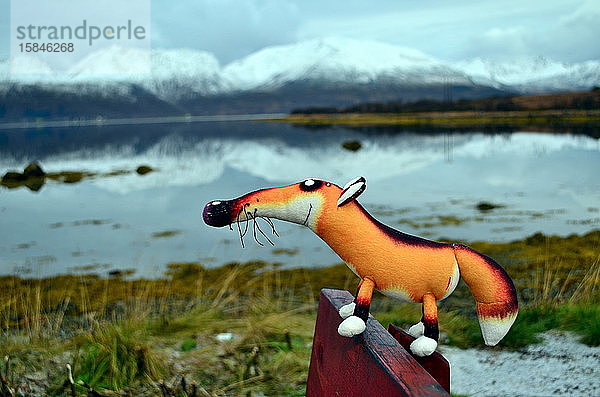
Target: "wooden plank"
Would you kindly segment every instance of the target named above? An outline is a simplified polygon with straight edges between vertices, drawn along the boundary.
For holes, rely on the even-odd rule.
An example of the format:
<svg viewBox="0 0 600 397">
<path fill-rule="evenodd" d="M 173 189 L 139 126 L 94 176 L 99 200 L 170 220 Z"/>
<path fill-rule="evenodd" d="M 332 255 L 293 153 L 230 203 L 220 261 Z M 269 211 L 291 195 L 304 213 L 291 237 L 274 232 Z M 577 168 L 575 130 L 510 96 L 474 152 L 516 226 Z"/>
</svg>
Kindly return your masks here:
<svg viewBox="0 0 600 397">
<path fill-rule="evenodd" d="M 411 352 L 409 346 L 415 338 L 391 323 L 388 328 L 388 332 L 396 339 L 407 352 L 411 354 L 416 361 L 449 393 L 450 391 L 450 365 L 443 355 L 438 352 L 434 352 L 432 355 L 424 357 L 415 356 Z"/>
<path fill-rule="evenodd" d="M 369 317 L 366 330 L 360 335 L 350 338 L 342 337 L 337 333 L 337 329 L 342 320 L 338 313 L 339 308 L 353 300 L 353 296 L 347 291 L 324 289 L 321 292 L 306 393 L 306 397 L 335 396 L 346 397 L 381 396 L 385 397 L 406 396 L 449 396 L 442 386 L 422 368 L 410 354 L 373 317 Z"/>
</svg>

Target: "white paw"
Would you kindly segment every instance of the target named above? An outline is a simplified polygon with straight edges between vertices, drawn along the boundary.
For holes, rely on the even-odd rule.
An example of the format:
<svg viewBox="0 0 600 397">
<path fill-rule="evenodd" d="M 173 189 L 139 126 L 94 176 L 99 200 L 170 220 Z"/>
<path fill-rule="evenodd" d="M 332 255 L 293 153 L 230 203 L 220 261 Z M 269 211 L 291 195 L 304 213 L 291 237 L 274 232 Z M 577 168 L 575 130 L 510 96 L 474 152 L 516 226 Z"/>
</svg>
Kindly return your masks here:
<svg viewBox="0 0 600 397">
<path fill-rule="evenodd" d="M 410 327 L 407 332 L 410 335 L 416 338 L 418 338 L 424 334 L 424 324 L 420 322 Z"/>
<path fill-rule="evenodd" d="M 433 339 L 425 336 L 420 336 L 415 340 L 411 343 L 410 348 L 413 354 L 417 355 L 422 357 L 431 355 L 435 351 L 437 346 L 437 342 Z"/>
<path fill-rule="evenodd" d="M 352 315 L 353 315 L 356 304 L 353 302 L 351 303 L 343 306 L 339 309 L 339 313 L 341 317 L 345 319 L 346 318 Z"/>
<path fill-rule="evenodd" d="M 350 337 L 360 334 L 366 329 L 366 325 L 364 321 L 360 318 L 352 315 L 344 320 L 338 327 L 338 332 L 341 336 Z"/>
</svg>

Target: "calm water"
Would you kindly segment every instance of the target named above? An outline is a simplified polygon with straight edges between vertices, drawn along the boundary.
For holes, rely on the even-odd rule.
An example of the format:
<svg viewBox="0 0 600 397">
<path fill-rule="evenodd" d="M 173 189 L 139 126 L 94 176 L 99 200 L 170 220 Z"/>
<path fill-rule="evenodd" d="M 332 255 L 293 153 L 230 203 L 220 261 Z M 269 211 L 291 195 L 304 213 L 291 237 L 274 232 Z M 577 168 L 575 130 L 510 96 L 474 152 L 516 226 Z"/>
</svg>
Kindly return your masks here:
<svg viewBox="0 0 600 397">
<path fill-rule="evenodd" d="M 0 131 L 0 172 L 22 169 L 30 160 L 38 160 L 46 171 L 85 170 L 99 173 L 134 169 L 141 164 L 148 164 L 158 171 L 142 176 L 134 174 L 88 179 L 76 184 L 47 183 L 38 193 L 24 188 L 9 190 L 0 187 L 0 274 L 21 274 L 35 277 L 61 273 L 93 271 L 102 274 L 115 269 L 136 269 L 138 276 L 159 276 L 170 262 L 199 262 L 213 267 L 227 262 L 260 259 L 280 262 L 287 266 L 322 266 L 341 262 L 309 229 L 276 221 L 280 237 L 274 239 L 276 247 L 261 247 L 246 237 L 246 248 L 241 248 L 237 231 L 205 227 L 201 219 L 201 209 L 209 200 L 235 197 L 258 188 L 288 184 L 310 177 L 319 177 L 342 185 L 359 174 L 367 178 L 368 188 L 359 201 L 380 220 L 403 231 L 436 239 L 508 241 L 539 232 L 563 235 L 582 233 L 600 227 L 600 142 L 596 139 L 584 136 L 525 133 L 490 135 L 475 133 L 437 134 L 393 133 L 367 129 L 326 128 L 313 130 L 272 123 L 252 122 L 213 122 L 193 124 Z M 348 152 L 340 144 L 351 139 L 359 140 L 363 146 L 359 152 Z M 482 200 L 504 206 L 483 214 L 475 208 Z"/>
</svg>

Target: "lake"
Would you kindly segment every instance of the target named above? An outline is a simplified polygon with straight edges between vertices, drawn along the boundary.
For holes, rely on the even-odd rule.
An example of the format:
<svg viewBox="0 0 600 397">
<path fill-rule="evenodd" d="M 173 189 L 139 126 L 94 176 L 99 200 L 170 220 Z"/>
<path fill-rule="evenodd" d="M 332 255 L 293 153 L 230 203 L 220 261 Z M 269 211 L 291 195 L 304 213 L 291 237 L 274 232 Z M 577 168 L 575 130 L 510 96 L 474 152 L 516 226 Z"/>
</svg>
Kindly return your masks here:
<svg viewBox="0 0 600 397">
<path fill-rule="evenodd" d="M 67 273 L 93 272 L 104 275 L 116 269 L 136 269 L 135 277 L 158 277 L 170 262 L 198 262 L 210 267 L 233 261 L 265 260 L 278 262 L 287 267 L 332 265 L 341 260 L 307 228 L 275 221 L 279 237 L 272 237 L 276 247 L 260 246 L 248 235 L 242 248 L 237 230 L 208 228 L 201 219 L 203 205 L 211 200 L 232 198 L 259 188 L 289 184 L 314 176 L 342 185 L 356 176 L 366 176 L 368 187 L 359 200 L 376 218 L 403 231 L 435 239 L 465 242 L 480 240 L 499 242 L 519 239 L 537 232 L 561 235 L 584 232 L 600 227 L 600 141 L 590 136 L 533 132 L 487 134 L 474 132 L 428 133 L 369 128 L 324 127 L 312 130 L 279 123 L 251 121 L 197 122 L 193 123 L 9 130 L 0 131 L 0 172 L 19 170 L 36 159 L 47 172 L 82 170 L 116 175 L 91 177 L 73 185 L 49 181 L 36 193 L 24 187 L 13 189 L 0 188 L 0 273 L 36 277 Z M 363 147 L 355 153 L 342 148 L 343 142 L 358 140 Z M 142 176 L 132 171 L 144 163 L 156 171 Z M 497 207 L 486 210 L 482 203 L 493 204 Z"/>
</svg>

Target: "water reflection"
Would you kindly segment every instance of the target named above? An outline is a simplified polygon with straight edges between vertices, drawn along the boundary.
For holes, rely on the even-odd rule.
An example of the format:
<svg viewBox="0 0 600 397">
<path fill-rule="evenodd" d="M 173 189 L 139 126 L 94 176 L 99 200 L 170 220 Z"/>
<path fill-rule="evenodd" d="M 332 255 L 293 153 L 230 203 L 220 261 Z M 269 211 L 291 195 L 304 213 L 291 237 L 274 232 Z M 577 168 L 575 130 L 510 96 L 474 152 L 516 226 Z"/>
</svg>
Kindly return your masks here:
<svg viewBox="0 0 600 397">
<path fill-rule="evenodd" d="M 211 199 L 230 198 L 261 187 L 287 184 L 309 177 L 321 177 L 342 185 L 360 174 L 370 183 L 360 202 L 382 221 L 410 233 L 463 241 L 485 239 L 495 241 L 511 240 L 540 231 L 550 234 L 581 233 L 599 226 L 600 180 L 596 174 L 600 164 L 599 140 L 585 136 L 521 133 L 494 135 L 473 133 L 441 134 L 378 134 L 336 127 L 314 131 L 270 123 L 229 122 L 155 127 L 130 127 L 126 134 L 122 128 L 61 129 L 0 134 L 0 170 L 21 169 L 31 160 L 39 160 L 46 171 L 83 170 L 105 176 L 90 177 L 71 185 L 50 181 L 36 194 L 26 189 L 0 190 L 1 212 L 0 271 L 5 275 L 17 271 L 37 276 L 67 272 L 97 271 L 103 273 L 120 269 L 138 269 L 137 275 L 152 276 L 161 275 L 167 263 L 197 261 L 211 266 L 234 260 L 264 259 L 282 262 L 287 266 L 322 266 L 340 261 L 315 235 L 301 227 L 277 222 L 276 248 L 260 247 L 249 241 L 242 250 L 236 230 L 207 228 L 201 221 L 201 208 Z M 114 170 L 133 170 L 145 163 L 157 170 L 143 176 L 133 172 L 119 173 Z M 358 139 L 362 148 L 355 152 L 343 149 L 342 142 Z M 499 206 L 486 212 L 477 209 L 482 202 Z"/>
</svg>

